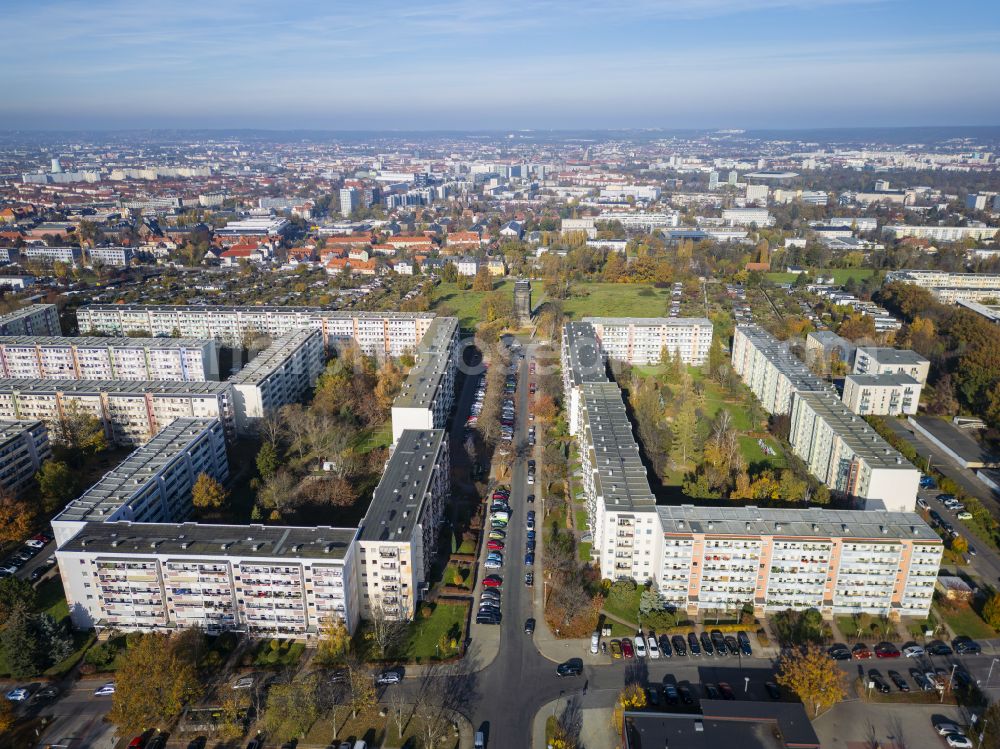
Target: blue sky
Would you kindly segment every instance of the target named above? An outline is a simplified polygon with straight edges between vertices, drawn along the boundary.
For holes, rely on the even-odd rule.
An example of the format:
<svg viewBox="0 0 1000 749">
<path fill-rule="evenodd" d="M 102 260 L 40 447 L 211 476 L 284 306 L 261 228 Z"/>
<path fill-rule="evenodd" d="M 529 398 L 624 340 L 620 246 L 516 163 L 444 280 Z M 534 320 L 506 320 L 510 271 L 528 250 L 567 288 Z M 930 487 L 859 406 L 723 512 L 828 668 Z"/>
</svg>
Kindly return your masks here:
<svg viewBox="0 0 1000 749">
<path fill-rule="evenodd" d="M 0 68 L 8 73 L 0 103 L 0 128 L 242 127 L 392 130 L 623 127 L 788 127 L 1000 124 L 1000 5 L 994 0 L 629 0 L 537 0 L 396 2 L 389 0 L 262 2 L 255 0 L 5 0 Z"/>
</svg>

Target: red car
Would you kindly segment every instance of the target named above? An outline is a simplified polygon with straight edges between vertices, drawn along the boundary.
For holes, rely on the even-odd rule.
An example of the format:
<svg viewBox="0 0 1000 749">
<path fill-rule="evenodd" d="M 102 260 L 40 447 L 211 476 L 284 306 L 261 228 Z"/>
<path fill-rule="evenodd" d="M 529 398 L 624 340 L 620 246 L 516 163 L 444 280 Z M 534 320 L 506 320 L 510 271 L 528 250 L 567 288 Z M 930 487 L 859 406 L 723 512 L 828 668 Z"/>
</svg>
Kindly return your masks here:
<svg viewBox="0 0 1000 749">
<path fill-rule="evenodd" d="M 852 648 L 852 657 L 855 659 L 871 659 L 872 654 L 865 644 L 859 643 Z"/>
<path fill-rule="evenodd" d="M 489 540 L 487 544 L 489 550 L 495 550 L 499 551 L 504 549 L 505 545 L 502 541 L 496 540 Z"/>
<path fill-rule="evenodd" d="M 876 658 L 895 658 L 900 657 L 901 653 L 892 643 L 884 642 L 875 646 L 874 651 Z"/>
<path fill-rule="evenodd" d="M 492 496 L 493 499 L 501 499 L 505 500 L 509 498 L 510 492 L 506 490 L 501 491 L 495 491 Z"/>
<path fill-rule="evenodd" d="M 490 588 L 496 588 L 501 587 L 503 582 L 501 577 L 497 575 L 488 575 L 483 579 L 482 583 L 483 587 Z"/>
<path fill-rule="evenodd" d="M 621 641 L 622 653 L 624 658 L 629 659 L 634 658 L 634 651 L 633 647 L 632 642 L 629 638 L 623 638 Z"/>
</svg>

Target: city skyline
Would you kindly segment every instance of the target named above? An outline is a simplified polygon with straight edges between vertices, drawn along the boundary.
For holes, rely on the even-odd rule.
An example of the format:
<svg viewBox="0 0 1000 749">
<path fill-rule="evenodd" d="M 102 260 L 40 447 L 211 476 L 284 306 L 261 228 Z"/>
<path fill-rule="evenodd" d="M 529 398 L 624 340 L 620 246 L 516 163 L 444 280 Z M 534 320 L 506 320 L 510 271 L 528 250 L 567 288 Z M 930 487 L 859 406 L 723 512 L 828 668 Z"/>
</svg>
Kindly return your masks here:
<svg viewBox="0 0 1000 749">
<path fill-rule="evenodd" d="M 87 4 L 60 0 L 9 10 L 9 40 L 0 57 L 8 69 L 30 70 L 14 78 L 0 109 L 7 127 L 49 130 L 172 127 L 307 129 L 483 129 L 584 127 L 753 128 L 995 124 L 1000 118 L 1000 96 L 988 73 L 1000 64 L 1000 10 L 984 2 L 962 2 L 946 15 L 930 2 L 901 3 L 889 1 L 720 0 L 634 3 L 613 12 L 594 2 L 505 3 L 500 9 L 449 0 L 414 8 L 384 1 L 333 10 L 310 3 L 278 11 L 266 4 L 175 2 L 167 13 L 110 0 Z"/>
</svg>

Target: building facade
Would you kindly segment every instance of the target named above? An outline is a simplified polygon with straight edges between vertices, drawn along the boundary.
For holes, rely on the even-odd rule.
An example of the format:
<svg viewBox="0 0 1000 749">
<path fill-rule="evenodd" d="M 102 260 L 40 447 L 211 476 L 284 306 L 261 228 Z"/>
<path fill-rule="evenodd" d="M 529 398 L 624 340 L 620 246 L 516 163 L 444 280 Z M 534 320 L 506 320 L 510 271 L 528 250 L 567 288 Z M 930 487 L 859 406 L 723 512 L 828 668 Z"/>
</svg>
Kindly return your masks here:
<svg viewBox="0 0 1000 749">
<path fill-rule="evenodd" d="M 44 460 L 50 458 L 52 454 L 48 436 L 48 430 L 42 422 L 29 420 L 13 421 L 0 421 L 0 486 L 14 495 L 19 495 L 34 482 L 35 476 Z"/>
<path fill-rule="evenodd" d="M 732 363 L 734 370 L 748 386 L 769 414 L 787 414 L 791 411 L 793 395 L 798 392 L 829 392 L 831 387 L 814 375 L 784 344 L 756 325 L 736 326 L 732 346 Z"/>
<path fill-rule="evenodd" d="M 65 337 L 49 336 L 1 336 L 0 341 L 0 375 L 5 378 L 98 379 L 186 381 L 202 381 L 219 379 L 216 343 L 211 339 Z"/>
<path fill-rule="evenodd" d="M 860 415 L 887 415 L 894 416 L 917 414 L 922 384 L 907 374 L 892 374 L 870 375 L 851 374 L 845 378 L 842 399 L 845 405 L 853 412 Z"/>
<path fill-rule="evenodd" d="M 603 349 L 610 358 L 635 365 L 658 364 L 664 348 L 674 355 L 679 354 L 685 364 L 698 366 L 704 364 L 707 359 L 713 336 L 713 324 L 706 318 L 618 318 L 584 317 L 584 321 L 592 325 Z"/>
<path fill-rule="evenodd" d="M 853 373 L 869 375 L 904 374 L 910 376 L 922 385 L 926 383 L 929 372 L 929 360 L 910 350 L 881 347 L 859 347 L 856 352 Z"/>
<path fill-rule="evenodd" d="M 62 336 L 57 306 L 53 304 L 34 304 L 0 316 L 0 335 L 7 336 Z"/>
<path fill-rule="evenodd" d="M 427 330 L 417 349 L 416 361 L 403 383 L 399 394 L 394 401 L 391 409 L 393 440 L 397 441 L 405 430 L 414 429 L 424 430 L 443 428 L 453 407 L 458 350 L 458 320 L 454 318 L 437 318 Z"/>
</svg>

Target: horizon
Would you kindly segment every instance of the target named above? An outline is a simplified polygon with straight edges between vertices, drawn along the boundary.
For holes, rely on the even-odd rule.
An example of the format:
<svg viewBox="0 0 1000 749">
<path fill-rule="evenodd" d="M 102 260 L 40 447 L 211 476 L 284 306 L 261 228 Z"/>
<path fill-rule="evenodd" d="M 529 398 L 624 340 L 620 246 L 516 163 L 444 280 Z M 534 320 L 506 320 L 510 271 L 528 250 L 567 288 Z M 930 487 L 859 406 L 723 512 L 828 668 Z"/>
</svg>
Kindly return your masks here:
<svg viewBox="0 0 1000 749">
<path fill-rule="evenodd" d="M 12 79 L 0 106 L 4 124 L 13 131 L 85 131 L 166 129 L 449 132 L 580 129 L 775 130 L 920 127 L 948 116 L 974 127 L 1000 124 L 1000 89 L 991 73 L 1000 67 L 1000 8 L 983 0 L 962 0 L 946 14 L 931 0 L 718 0 L 646 0 L 613 10 L 591 0 L 515 1 L 496 9 L 453 0 L 413 8 L 386 0 L 338 8 L 310 2 L 290 8 L 259 2 L 201 4 L 180 0 L 164 10 L 113 0 L 48 0 L 7 10 L 7 40 L 0 57 L 10 70 L 31 70 Z"/>
</svg>

